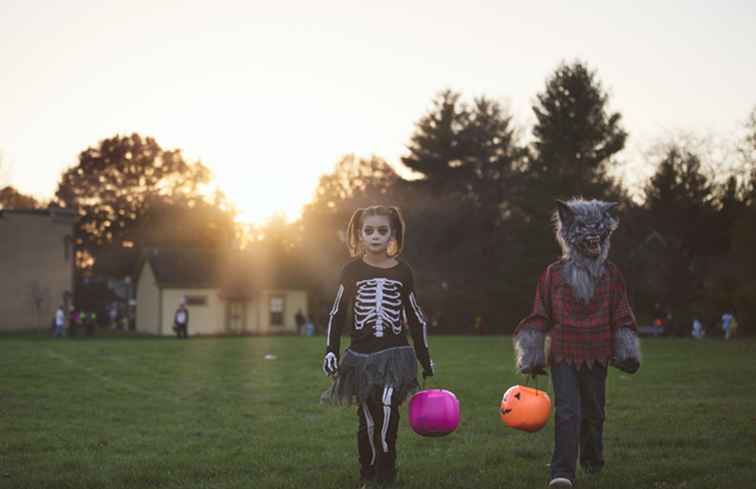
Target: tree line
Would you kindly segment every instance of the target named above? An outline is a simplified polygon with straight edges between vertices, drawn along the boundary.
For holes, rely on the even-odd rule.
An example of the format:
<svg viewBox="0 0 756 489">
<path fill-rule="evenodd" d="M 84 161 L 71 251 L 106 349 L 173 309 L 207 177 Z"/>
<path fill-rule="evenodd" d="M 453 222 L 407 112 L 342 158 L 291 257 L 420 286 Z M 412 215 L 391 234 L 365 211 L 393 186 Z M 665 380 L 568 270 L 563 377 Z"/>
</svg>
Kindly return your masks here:
<svg viewBox="0 0 756 489">
<path fill-rule="evenodd" d="M 752 252 L 756 239 L 756 109 L 752 111 L 743 136 L 725 161 L 707 161 L 695 145 L 672 140 L 653 155 L 654 173 L 634 195 L 614 175 L 627 140 L 621 114 L 610 110 L 609 97 L 596 72 L 580 61 L 560 64 L 549 77 L 531 107 L 536 120 L 527 139 L 519 132 L 509 112 L 496 100 L 483 96 L 467 101 L 461 93 L 449 89 L 438 94 L 411 134 L 402 162 L 416 177 L 404 179 L 382 158 L 345 156 L 319 180 L 314 197 L 297 221 L 289 223 L 279 217 L 253 229 L 234 223 L 235 210 L 223 193 L 213 188 L 211 174 L 201 162 L 188 163 L 179 150 L 163 150 L 155 140 L 135 134 L 110 138 L 80 153 L 78 163 L 62 174 L 52 205 L 77 209 L 80 218 L 76 237 L 81 271 L 121 276 L 132 273 L 143 248 L 151 246 L 221 248 L 232 242 L 270 257 L 291 273 L 304 274 L 316 320 L 325 321 L 341 266 L 349 259 L 343 242 L 345 226 L 354 208 L 380 203 L 401 206 L 408 224 L 405 258 L 416 271 L 419 293 L 432 324 L 440 332 L 466 333 L 509 332 L 529 310 L 538 273 L 559 255 L 551 223 L 555 200 L 579 196 L 619 202 L 620 227 L 614 235 L 610 257 L 624 270 L 639 318 L 647 322 L 656 303 L 668 309 L 676 325 L 687 330 L 694 315 L 711 326 L 726 308 L 735 310 L 744 331 L 756 331 L 756 261 Z M 29 206 L 28 198 L 8 187 L 0 192 L 0 206 Z"/>
</svg>

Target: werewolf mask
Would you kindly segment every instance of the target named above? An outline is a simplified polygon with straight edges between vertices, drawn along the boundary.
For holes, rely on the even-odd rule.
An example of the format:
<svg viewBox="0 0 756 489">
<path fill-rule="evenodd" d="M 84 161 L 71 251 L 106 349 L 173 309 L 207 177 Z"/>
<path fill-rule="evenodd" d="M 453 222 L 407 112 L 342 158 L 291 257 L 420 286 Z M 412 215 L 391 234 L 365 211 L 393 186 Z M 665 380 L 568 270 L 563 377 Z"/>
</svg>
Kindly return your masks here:
<svg viewBox="0 0 756 489">
<path fill-rule="evenodd" d="M 554 216 L 556 237 L 562 249 L 562 257 L 566 263 L 562 271 L 564 279 L 571 285 L 578 298 L 587 302 L 592 298 L 596 285 L 604 270 L 604 264 L 609 252 L 611 234 L 618 227 L 618 222 L 608 212 L 618 204 L 594 200 L 573 199 L 567 202 L 557 201 L 557 210 Z"/>
</svg>

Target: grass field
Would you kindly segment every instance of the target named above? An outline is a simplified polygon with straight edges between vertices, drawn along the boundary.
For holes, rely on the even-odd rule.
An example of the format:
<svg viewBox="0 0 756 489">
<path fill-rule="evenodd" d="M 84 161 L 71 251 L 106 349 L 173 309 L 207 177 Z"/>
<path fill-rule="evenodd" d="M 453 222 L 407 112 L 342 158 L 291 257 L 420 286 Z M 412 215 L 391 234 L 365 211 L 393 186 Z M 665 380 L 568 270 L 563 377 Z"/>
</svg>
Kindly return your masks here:
<svg viewBox="0 0 756 489">
<path fill-rule="evenodd" d="M 254 338 L 196 339 L 87 338 L 58 340 L 12 336 L 0 338 L 0 488 L 357 488 L 355 443 L 356 411 L 318 405 L 319 394 L 329 383 L 320 370 L 323 338 Z M 714 489 L 756 488 L 756 341 L 645 340 L 644 365 L 635 377 L 610 371 L 604 445 L 607 465 L 603 474 L 592 479 L 579 473 L 578 488 Z M 400 488 L 544 488 L 553 437 L 553 419 L 541 433 L 527 434 L 506 428 L 498 418 L 497 407 L 505 388 L 522 380 L 513 372 L 511 343 L 509 337 L 433 337 L 431 347 L 438 371 L 432 386 L 453 390 L 461 401 L 462 421 L 457 432 L 444 438 L 427 439 L 416 436 L 407 426 L 405 406 L 399 435 Z"/>
</svg>

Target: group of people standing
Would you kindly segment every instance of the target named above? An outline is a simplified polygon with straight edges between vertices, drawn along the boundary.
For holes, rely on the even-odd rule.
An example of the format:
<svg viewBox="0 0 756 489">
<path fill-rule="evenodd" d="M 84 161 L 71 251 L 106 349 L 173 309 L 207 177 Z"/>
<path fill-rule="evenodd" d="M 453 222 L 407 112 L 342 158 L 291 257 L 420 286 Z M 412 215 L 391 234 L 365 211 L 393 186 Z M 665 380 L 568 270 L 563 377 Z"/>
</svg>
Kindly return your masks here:
<svg viewBox="0 0 756 489">
<path fill-rule="evenodd" d="M 94 336 L 97 323 L 97 317 L 96 313 L 92 311 L 78 310 L 72 307 L 69 312 L 68 329 L 68 336 L 72 337 L 77 336 L 79 328 L 83 328 L 87 336 Z M 57 338 L 66 336 L 66 318 L 64 305 L 60 304 L 53 315 L 52 326 L 52 336 Z"/>
</svg>

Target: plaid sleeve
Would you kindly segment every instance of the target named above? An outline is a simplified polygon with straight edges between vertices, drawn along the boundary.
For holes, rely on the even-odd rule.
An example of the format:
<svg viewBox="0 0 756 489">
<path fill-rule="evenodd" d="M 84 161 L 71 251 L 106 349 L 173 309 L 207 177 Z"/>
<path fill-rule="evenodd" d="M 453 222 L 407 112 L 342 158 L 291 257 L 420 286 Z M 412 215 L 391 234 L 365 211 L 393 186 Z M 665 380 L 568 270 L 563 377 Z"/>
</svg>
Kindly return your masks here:
<svg viewBox="0 0 756 489">
<path fill-rule="evenodd" d="M 634 331 L 637 330 L 637 322 L 631 306 L 626 285 L 622 274 L 618 268 L 613 265 L 612 268 L 613 273 L 611 301 L 612 328 L 627 327 Z"/>
<path fill-rule="evenodd" d="M 539 279 L 537 284 L 532 312 L 519 323 L 515 329 L 514 333 L 515 335 L 522 329 L 531 328 L 545 333 L 549 329 L 551 321 L 550 301 L 549 297 L 550 293 L 548 286 L 549 281 L 548 276 L 551 270 L 549 266 L 542 274 Z"/>
</svg>

